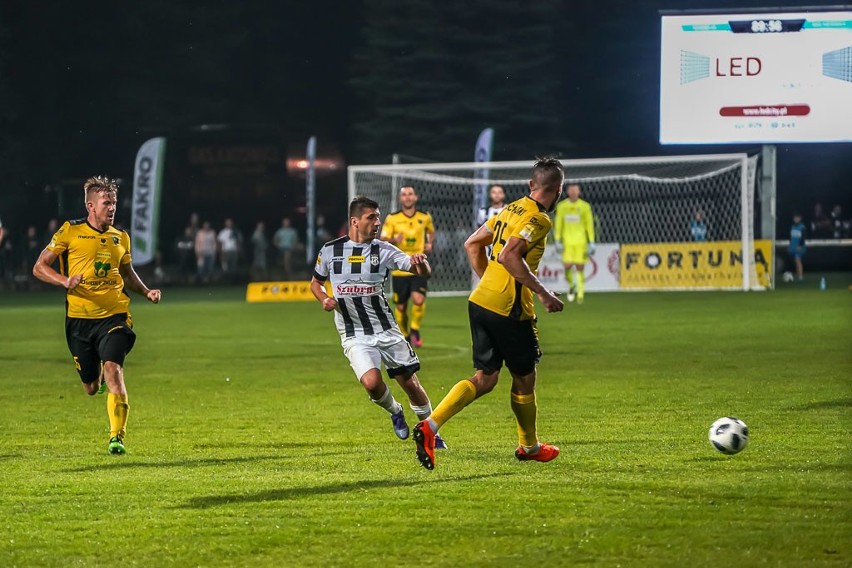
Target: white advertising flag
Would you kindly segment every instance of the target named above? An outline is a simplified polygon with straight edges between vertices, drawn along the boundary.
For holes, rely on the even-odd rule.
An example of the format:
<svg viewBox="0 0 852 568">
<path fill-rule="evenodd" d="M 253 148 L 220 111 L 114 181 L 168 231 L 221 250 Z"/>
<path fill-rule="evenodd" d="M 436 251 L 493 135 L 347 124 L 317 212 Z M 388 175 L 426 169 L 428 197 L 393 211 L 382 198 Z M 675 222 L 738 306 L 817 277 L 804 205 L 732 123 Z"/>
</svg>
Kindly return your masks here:
<svg viewBox="0 0 852 568">
<path fill-rule="evenodd" d="M 491 128 L 485 128 L 480 134 L 477 140 L 475 154 L 475 162 L 490 162 L 493 144 L 494 130 Z M 478 210 L 486 205 L 488 187 L 487 182 L 475 182 L 473 200 L 473 220 L 475 220 Z M 474 173 L 475 180 L 487 180 L 489 176 L 489 168 L 477 168 Z"/>
<path fill-rule="evenodd" d="M 166 138 L 158 137 L 146 141 L 138 151 L 135 164 L 131 222 L 132 256 L 134 265 L 143 265 L 151 262 L 154 258 L 157 248 L 157 243 L 162 177 L 166 144 Z"/>
</svg>

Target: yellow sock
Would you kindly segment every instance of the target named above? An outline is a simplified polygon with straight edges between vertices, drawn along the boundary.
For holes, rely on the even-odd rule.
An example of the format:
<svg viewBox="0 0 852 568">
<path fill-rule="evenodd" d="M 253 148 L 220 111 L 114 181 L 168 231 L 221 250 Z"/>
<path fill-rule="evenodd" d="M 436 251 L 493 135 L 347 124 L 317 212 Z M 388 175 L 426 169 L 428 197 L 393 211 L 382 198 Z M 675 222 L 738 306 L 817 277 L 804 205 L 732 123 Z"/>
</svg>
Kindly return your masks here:
<svg viewBox="0 0 852 568">
<path fill-rule="evenodd" d="M 476 388 L 470 380 L 465 379 L 455 384 L 448 393 L 433 411 L 429 418 L 433 421 L 440 427 L 456 414 L 476 399 Z"/>
<path fill-rule="evenodd" d="M 406 336 L 410 335 L 410 331 L 407 312 L 396 307 L 395 310 L 395 316 L 398 324 L 402 333 Z"/>
<path fill-rule="evenodd" d="M 413 303 L 411 311 L 411 329 L 418 330 L 420 329 L 422 320 L 425 312 L 425 302 L 419 306 Z"/>
<path fill-rule="evenodd" d="M 519 441 L 520 445 L 527 447 L 533 447 L 538 442 L 536 428 L 537 407 L 535 393 L 524 395 L 511 393 L 511 406 L 517 420 Z"/>
<path fill-rule="evenodd" d="M 110 426 L 110 437 L 118 436 L 122 438 L 126 435 L 126 427 L 129 411 L 128 395 L 122 395 L 110 393 L 107 396 L 107 407 Z"/>
<path fill-rule="evenodd" d="M 584 271 L 576 268 L 577 297 L 582 299 L 584 295 L 584 288 L 585 278 Z"/>
</svg>

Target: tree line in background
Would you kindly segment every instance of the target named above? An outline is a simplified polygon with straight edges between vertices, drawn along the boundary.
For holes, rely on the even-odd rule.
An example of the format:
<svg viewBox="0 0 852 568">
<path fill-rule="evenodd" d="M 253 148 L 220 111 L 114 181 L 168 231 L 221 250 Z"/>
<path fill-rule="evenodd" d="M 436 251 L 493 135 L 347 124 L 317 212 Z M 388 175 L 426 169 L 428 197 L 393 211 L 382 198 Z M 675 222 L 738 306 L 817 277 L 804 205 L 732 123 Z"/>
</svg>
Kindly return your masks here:
<svg viewBox="0 0 852 568">
<path fill-rule="evenodd" d="M 478 132 L 488 125 L 500 131 L 499 152 L 511 157 L 558 148 L 560 125 L 558 99 L 563 79 L 554 64 L 555 32 L 551 22 L 563 0 L 546 0 L 527 5 L 501 0 L 477 0 L 448 6 L 426 0 L 296 3 L 277 5 L 221 2 L 201 5 L 157 0 L 135 4 L 54 2 L 47 11 L 43 4 L 12 0 L 0 8 L 0 167 L 20 206 L 28 202 L 25 194 L 42 191 L 45 184 L 102 171 L 128 176 L 139 143 L 150 136 L 202 124 L 272 125 L 296 141 L 313 134 L 336 141 L 348 163 L 387 162 L 394 151 L 441 159 L 468 159 Z"/>
<path fill-rule="evenodd" d="M 101 173 L 130 178 L 136 150 L 148 137 L 183 131 L 204 124 L 275 128 L 298 147 L 312 134 L 339 147 L 346 163 L 387 163 L 394 152 L 437 160 L 466 161 L 472 159 L 475 137 L 485 126 L 496 129 L 494 159 L 526 159 L 549 151 L 568 157 L 621 156 L 684 152 L 683 148 L 658 145 L 659 42 L 659 8 L 683 8 L 676 0 L 641 0 L 600 5 L 551 0 L 523 3 L 506 0 L 473 0 L 449 3 L 420 0 L 354 0 L 350 2 L 180 2 L 153 0 L 139 3 L 6 0 L 0 6 L 0 170 L 4 174 L 0 213 L 6 221 L 19 215 L 34 223 L 33 210 L 52 199 L 44 187 Z M 779 152 L 779 202 L 800 196 L 802 188 L 789 181 L 806 166 L 814 170 L 812 192 L 842 192 L 834 172 L 849 172 L 849 160 L 824 161 L 829 167 L 817 168 L 822 152 L 816 147 Z M 717 147 L 689 147 L 689 152 L 743 151 Z M 741 7 L 737 0 L 717 0 L 714 8 Z M 777 5 L 798 5 L 792 0 L 778 0 Z"/>
</svg>

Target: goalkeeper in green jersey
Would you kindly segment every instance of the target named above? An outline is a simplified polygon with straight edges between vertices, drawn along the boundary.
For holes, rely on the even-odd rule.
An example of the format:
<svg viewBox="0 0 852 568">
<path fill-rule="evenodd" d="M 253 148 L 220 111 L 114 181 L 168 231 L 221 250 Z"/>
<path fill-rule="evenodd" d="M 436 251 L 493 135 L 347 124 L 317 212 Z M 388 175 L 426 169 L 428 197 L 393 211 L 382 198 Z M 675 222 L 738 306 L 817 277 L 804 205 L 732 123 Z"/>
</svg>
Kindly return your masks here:
<svg viewBox="0 0 852 568">
<path fill-rule="evenodd" d="M 582 303 L 584 296 L 584 268 L 589 256 L 594 255 L 595 249 L 595 238 L 593 216 L 590 204 L 580 198 L 580 186 L 576 184 L 569 184 L 567 188 L 568 199 L 562 200 L 555 209 L 554 222 L 554 235 L 557 248 L 561 250 L 566 279 L 570 287 L 567 299 L 570 303 L 576 299 L 578 303 Z"/>
</svg>

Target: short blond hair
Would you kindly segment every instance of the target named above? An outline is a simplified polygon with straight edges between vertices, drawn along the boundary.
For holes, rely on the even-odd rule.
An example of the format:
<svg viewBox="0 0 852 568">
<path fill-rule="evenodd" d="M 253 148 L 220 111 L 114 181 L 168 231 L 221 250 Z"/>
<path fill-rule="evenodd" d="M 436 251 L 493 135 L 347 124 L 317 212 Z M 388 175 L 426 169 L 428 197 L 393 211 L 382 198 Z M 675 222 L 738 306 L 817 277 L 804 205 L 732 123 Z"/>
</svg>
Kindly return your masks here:
<svg viewBox="0 0 852 568">
<path fill-rule="evenodd" d="M 88 201 L 90 193 L 94 192 L 96 193 L 113 192 L 117 194 L 119 185 L 115 179 L 111 179 L 106 176 L 94 176 L 87 179 L 84 183 L 84 199 Z"/>
</svg>

